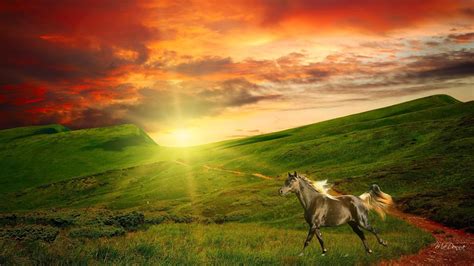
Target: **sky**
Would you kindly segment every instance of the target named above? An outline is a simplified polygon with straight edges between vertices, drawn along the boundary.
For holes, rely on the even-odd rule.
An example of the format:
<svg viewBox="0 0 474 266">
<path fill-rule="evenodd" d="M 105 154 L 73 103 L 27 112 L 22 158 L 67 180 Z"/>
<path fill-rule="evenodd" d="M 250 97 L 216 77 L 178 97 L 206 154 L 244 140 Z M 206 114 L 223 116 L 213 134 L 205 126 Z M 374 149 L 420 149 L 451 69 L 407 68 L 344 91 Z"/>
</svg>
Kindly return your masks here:
<svg viewBox="0 0 474 266">
<path fill-rule="evenodd" d="M 166 1 L 67 0 L 63 1 L 0 1 L 0 129 L 13 127 L 56 123 L 75 129 L 133 123 L 144 129 L 158 144 L 168 146 L 187 146 L 277 131 L 385 106 L 434 94 L 448 94 L 462 101 L 474 100 L 474 1 L 456 0 L 405 1 L 299 0 Z"/>
</svg>

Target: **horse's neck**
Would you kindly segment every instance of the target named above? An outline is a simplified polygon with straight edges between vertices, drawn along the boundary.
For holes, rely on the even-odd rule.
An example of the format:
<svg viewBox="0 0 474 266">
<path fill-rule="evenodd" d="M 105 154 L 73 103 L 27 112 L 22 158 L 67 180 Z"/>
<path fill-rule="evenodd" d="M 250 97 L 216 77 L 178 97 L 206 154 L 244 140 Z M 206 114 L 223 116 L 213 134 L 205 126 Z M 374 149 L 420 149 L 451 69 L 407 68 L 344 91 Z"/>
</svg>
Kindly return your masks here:
<svg viewBox="0 0 474 266">
<path fill-rule="evenodd" d="M 300 189 L 296 194 L 302 206 L 305 210 L 307 210 L 311 204 L 311 202 L 317 198 L 318 197 L 322 197 L 322 195 L 312 190 L 305 184 L 300 184 Z"/>
</svg>

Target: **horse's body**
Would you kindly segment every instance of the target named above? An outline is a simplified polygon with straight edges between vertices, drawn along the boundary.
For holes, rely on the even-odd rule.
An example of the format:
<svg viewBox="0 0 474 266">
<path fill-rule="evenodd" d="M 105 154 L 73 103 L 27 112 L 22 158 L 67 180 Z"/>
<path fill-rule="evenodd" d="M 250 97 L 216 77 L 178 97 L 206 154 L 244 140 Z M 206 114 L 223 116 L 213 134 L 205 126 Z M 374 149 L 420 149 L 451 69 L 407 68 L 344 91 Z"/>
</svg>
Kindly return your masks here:
<svg viewBox="0 0 474 266">
<path fill-rule="evenodd" d="M 388 194 L 383 193 L 377 185 L 373 185 L 370 191 L 358 197 L 352 195 L 332 196 L 327 193 L 328 189 L 325 181 L 313 182 L 305 177 L 297 175 L 296 171 L 293 175 L 289 173 L 285 184 L 280 190 L 280 194 L 284 195 L 290 192 L 295 193 L 304 209 L 306 222 L 309 224 L 309 231 L 303 249 L 303 251 L 316 233 L 324 255 L 326 251 L 320 230 L 320 227 L 341 225 L 346 223 L 350 225 L 353 230 L 361 239 L 367 253 L 372 253 L 366 242 L 362 228 L 374 234 L 380 244 L 386 246 L 386 242 L 379 237 L 376 230 L 369 224 L 368 217 L 368 210 L 373 209 L 383 217 L 385 209 L 392 203 L 391 198 Z"/>
</svg>

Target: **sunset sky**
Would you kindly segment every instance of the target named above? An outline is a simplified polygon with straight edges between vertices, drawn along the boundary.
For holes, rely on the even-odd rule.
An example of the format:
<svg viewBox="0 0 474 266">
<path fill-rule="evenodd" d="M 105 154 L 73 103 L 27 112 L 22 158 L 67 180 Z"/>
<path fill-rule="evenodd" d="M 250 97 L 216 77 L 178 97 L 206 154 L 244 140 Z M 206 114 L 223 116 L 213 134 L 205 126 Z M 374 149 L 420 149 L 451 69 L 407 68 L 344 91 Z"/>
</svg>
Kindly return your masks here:
<svg viewBox="0 0 474 266">
<path fill-rule="evenodd" d="M 474 1 L 433 0 L 427 1 L 282 0 L 182 1 L 82 1 L 1 1 L 0 6 L 0 128 L 42 124 L 59 123 L 74 129 L 133 123 L 143 128 L 161 145 L 191 145 L 270 132 L 368 110 L 433 94 L 448 94 L 462 101 L 474 100 Z"/>
</svg>

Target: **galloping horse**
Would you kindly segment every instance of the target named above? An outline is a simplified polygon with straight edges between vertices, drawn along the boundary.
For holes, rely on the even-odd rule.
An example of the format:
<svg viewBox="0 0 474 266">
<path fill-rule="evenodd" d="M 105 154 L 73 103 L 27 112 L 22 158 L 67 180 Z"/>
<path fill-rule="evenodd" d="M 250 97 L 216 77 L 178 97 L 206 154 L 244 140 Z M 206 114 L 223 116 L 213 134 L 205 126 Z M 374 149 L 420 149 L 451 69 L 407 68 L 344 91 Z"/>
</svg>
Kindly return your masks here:
<svg viewBox="0 0 474 266">
<path fill-rule="evenodd" d="M 378 241 L 382 245 L 387 246 L 386 242 L 380 238 L 375 228 L 370 225 L 368 219 L 368 211 L 374 209 L 383 219 L 385 216 L 385 212 L 388 207 L 393 204 L 391 196 L 381 191 L 379 187 L 375 184 L 371 186 L 370 191 L 358 196 L 351 195 L 331 196 L 328 192 L 329 188 L 326 180 L 322 181 L 313 181 L 295 172 L 292 174 L 288 173 L 288 177 L 284 184 L 279 191 L 282 196 L 291 192 L 295 193 L 304 209 L 305 219 L 310 228 L 302 251 L 300 255 L 301 256 L 315 234 L 317 237 L 322 249 L 323 255 L 327 252 L 320 231 L 320 227 L 338 226 L 346 223 L 350 225 L 353 230 L 361 240 L 368 255 L 373 252 L 368 246 L 362 228 L 374 234 Z"/>
</svg>

